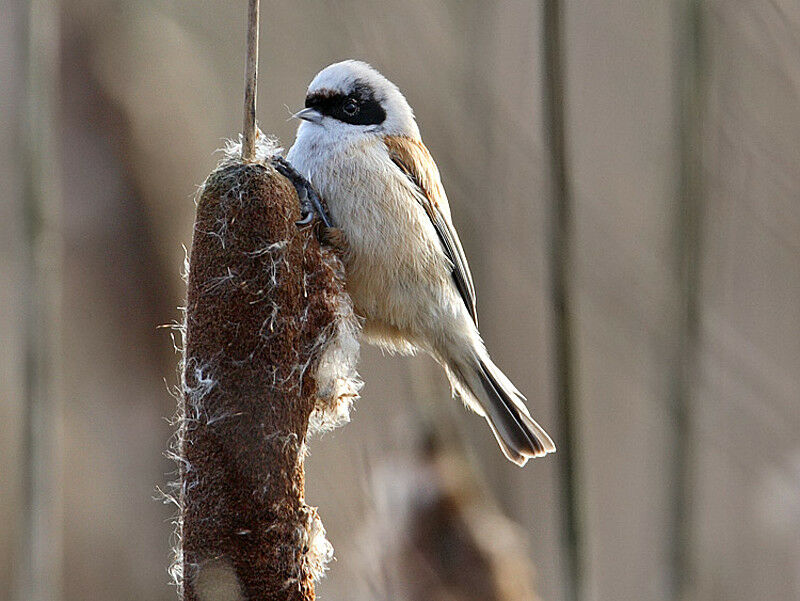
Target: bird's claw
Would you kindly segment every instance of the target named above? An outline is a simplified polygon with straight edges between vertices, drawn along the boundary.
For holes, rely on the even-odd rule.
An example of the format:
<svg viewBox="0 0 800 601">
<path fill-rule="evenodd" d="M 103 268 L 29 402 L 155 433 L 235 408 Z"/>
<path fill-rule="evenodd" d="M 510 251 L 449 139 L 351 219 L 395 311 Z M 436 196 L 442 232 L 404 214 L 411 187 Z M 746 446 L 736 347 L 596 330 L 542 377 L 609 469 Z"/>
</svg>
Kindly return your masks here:
<svg viewBox="0 0 800 601">
<path fill-rule="evenodd" d="M 295 188 L 300 202 L 301 215 L 301 219 L 295 223 L 299 226 L 304 226 L 311 223 L 315 214 L 319 216 L 324 225 L 328 228 L 332 227 L 332 222 L 325 209 L 321 199 L 308 180 L 300 173 L 283 157 L 275 156 L 271 161 L 276 170 L 292 182 Z"/>
<path fill-rule="evenodd" d="M 304 215 L 301 219 L 295 222 L 296 225 L 302 227 L 308 225 L 313 221 L 314 215 L 314 211 L 310 211 Z"/>
</svg>

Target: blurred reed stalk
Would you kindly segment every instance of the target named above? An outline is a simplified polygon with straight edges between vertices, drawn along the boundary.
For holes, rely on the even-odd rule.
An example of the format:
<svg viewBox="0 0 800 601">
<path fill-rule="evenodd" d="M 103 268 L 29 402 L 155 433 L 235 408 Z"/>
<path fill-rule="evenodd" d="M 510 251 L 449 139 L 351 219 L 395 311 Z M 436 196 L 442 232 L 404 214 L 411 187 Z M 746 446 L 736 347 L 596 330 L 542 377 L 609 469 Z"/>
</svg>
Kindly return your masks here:
<svg viewBox="0 0 800 601">
<path fill-rule="evenodd" d="M 60 326 L 62 245 L 60 223 L 61 206 L 56 109 L 58 101 L 59 63 L 59 7 L 49 0 L 32 0 L 29 4 L 25 35 L 25 118 L 21 135 L 21 158 L 25 184 L 23 214 L 24 247 L 23 308 L 24 380 L 23 447 L 23 518 L 19 544 L 20 564 L 15 593 L 19 601 L 56 601 L 62 596 L 62 448 L 60 383 Z"/>
<path fill-rule="evenodd" d="M 694 473 L 694 431 L 692 416 L 693 387 L 697 371 L 700 312 L 700 274 L 702 250 L 702 219 L 704 199 L 703 170 L 703 106 L 704 51 L 703 9 L 701 0 L 683 0 L 675 5 L 676 90 L 677 152 L 678 179 L 674 234 L 674 253 L 673 274 L 676 290 L 675 333 L 670 373 L 670 409 L 673 420 L 672 460 L 670 482 L 671 497 L 668 583 L 671 599 L 685 601 L 694 598 L 694 567 L 692 543 L 692 480 Z"/>
<path fill-rule="evenodd" d="M 25 35 L 25 118 L 21 135 L 21 157 L 24 176 L 24 272 L 22 289 L 24 362 L 23 487 L 23 504 L 24 518 L 19 542 L 20 566 L 15 593 L 19 601 L 57 601 L 62 596 L 62 447 L 60 383 L 60 331 L 62 236 L 60 228 L 61 202 L 58 151 L 59 130 L 57 117 L 59 70 L 59 6 L 50 0 L 31 0 L 28 4 L 28 13 Z"/>
<path fill-rule="evenodd" d="M 555 381 L 558 428 L 556 440 L 560 482 L 560 500 L 565 572 L 565 600 L 578 601 L 584 598 L 585 588 L 583 503 L 580 492 L 579 443 L 578 444 L 576 377 L 571 289 L 572 249 L 572 204 L 565 130 L 565 85 L 562 34 L 563 7 L 559 0 L 545 0 L 542 4 L 543 40 L 544 112 L 545 136 L 550 162 L 551 201 L 550 242 L 550 270 L 555 362 Z"/>
</svg>

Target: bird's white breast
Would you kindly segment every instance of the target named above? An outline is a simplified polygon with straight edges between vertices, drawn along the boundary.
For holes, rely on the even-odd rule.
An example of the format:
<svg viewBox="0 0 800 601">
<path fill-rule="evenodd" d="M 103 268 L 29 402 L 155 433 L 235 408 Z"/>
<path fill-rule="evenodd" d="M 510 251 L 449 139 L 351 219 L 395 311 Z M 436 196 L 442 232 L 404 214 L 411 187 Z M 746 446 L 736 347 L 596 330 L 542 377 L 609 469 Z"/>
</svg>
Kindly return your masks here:
<svg viewBox="0 0 800 601">
<path fill-rule="evenodd" d="M 435 229 L 415 196 L 416 188 L 391 161 L 381 138 L 372 134 L 352 136 L 333 142 L 323 127 L 302 124 L 298 138 L 287 157 L 294 167 L 306 176 L 326 201 L 334 222 L 345 234 L 348 250 L 344 258 L 348 288 L 358 313 L 366 318 L 365 333 L 378 342 L 397 350 L 406 350 L 404 340 L 424 347 L 421 338 L 429 338 L 431 329 L 461 314 L 463 304 L 452 284 L 449 263 L 442 250 Z"/>
</svg>

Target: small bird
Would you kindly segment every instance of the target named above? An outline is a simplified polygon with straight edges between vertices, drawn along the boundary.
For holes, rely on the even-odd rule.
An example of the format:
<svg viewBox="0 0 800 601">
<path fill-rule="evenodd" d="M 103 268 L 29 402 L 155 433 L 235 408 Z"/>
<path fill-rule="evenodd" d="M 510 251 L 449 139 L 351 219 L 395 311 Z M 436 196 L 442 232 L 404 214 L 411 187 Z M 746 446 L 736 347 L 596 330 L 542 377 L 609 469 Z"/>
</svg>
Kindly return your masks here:
<svg viewBox="0 0 800 601">
<path fill-rule="evenodd" d="M 459 238 L 453 225 L 447 199 L 436 164 L 421 139 L 412 109 L 398 87 L 365 62 L 349 60 L 329 65 L 314 78 L 308 89 L 304 109 L 294 115 L 302 121 L 286 159 L 326 201 L 330 217 L 329 238 L 341 251 L 346 273 L 346 284 L 357 314 L 364 318 L 363 337 L 391 352 L 411 354 L 419 350 L 429 353 L 445 369 L 453 389 L 472 410 L 486 418 L 506 458 L 521 466 L 530 458 L 556 451 L 548 434 L 531 417 L 522 394 L 491 360 L 478 331 L 474 283 Z"/>
</svg>

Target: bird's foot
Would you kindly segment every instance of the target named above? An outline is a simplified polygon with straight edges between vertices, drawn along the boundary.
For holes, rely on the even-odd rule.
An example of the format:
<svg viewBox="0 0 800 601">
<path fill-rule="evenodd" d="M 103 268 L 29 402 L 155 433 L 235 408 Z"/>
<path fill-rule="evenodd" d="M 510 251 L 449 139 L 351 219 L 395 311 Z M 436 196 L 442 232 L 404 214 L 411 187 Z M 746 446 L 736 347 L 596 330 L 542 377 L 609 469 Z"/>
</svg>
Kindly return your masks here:
<svg viewBox="0 0 800 601">
<path fill-rule="evenodd" d="M 297 222 L 297 226 L 304 226 L 310 224 L 313 220 L 314 214 L 317 214 L 327 229 L 333 227 L 332 222 L 325 208 L 319 195 L 314 189 L 309 181 L 290 164 L 284 157 L 277 156 L 272 158 L 271 163 L 277 171 L 291 181 L 295 188 L 300 202 L 301 216 L 301 220 Z"/>
<path fill-rule="evenodd" d="M 344 232 L 340 228 L 334 227 L 323 228 L 322 241 L 333 249 L 337 255 L 342 256 L 346 254 L 348 247 L 347 241 Z"/>
</svg>

